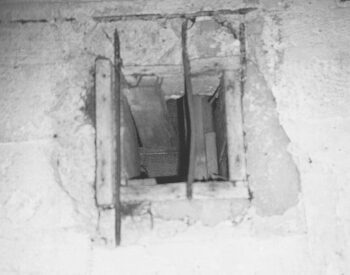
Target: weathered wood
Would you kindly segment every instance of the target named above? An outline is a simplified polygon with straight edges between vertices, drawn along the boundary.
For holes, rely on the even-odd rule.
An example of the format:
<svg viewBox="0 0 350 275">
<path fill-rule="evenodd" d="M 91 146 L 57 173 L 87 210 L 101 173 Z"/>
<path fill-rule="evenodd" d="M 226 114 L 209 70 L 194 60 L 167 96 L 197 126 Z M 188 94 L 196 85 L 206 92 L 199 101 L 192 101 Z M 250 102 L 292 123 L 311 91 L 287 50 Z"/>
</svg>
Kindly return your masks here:
<svg viewBox="0 0 350 275">
<path fill-rule="evenodd" d="M 207 75 L 215 75 L 223 70 L 230 68 L 231 69 L 239 69 L 240 64 L 240 60 L 239 55 L 230 55 L 232 56 L 216 57 L 218 56 L 208 57 L 200 57 L 200 58 L 191 60 L 191 76 L 194 76 L 202 74 Z M 183 66 L 180 64 L 173 64 L 159 64 L 139 65 L 125 64 L 123 68 L 123 74 L 126 76 L 131 76 L 139 74 L 142 75 L 156 75 L 160 77 L 170 77 L 174 75 L 183 75 Z"/>
<path fill-rule="evenodd" d="M 218 87 L 218 97 L 214 103 L 214 125 L 216 136 L 216 140 L 218 156 L 219 176 L 228 179 L 228 163 L 227 140 L 227 129 L 225 103 L 224 89 L 222 88 L 223 84 Z"/>
<path fill-rule="evenodd" d="M 203 124 L 204 130 L 205 144 L 206 160 L 208 179 L 212 178 L 218 174 L 218 157 L 217 153 L 216 134 L 214 130 L 213 113 L 213 109 L 212 104 L 209 102 L 211 97 L 207 96 L 202 96 Z"/>
<path fill-rule="evenodd" d="M 123 175 L 127 178 L 132 178 L 140 175 L 140 156 L 138 150 L 139 147 L 137 137 L 136 127 L 133 120 L 131 112 L 130 107 L 125 96 L 121 97 L 122 118 L 121 129 L 122 163 L 122 171 Z"/>
<path fill-rule="evenodd" d="M 193 126 L 195 129 L 194 133 L 196 133 L 194 137 L 196 141 L 195 148 L 196 153 L 195 160 L 195 171 L 194 175 L 195 179 L 199 180 L 203 180 L 207 179 L 208 175 L 207 170 L 207 164 L 205 144 L 204 128 L 204 124 L 203 120 L 204 116 L 203 111 L 202 96 L 193 96 L 193 108 L 195 119 L 195 123 Z"/>
<path fill-rule="evenodd" d="M 121 188 L 121 201 L 124 202 L 158 201 L 181 200 L 186 200 L 186 183 L 182 182 L 183 183 L 160 184 L 152 186 L 146 185 L 135 186 L 137 185 L 123 186 Z M 203 182 L 193 183 L 193 199 L 213 199 L 211 198 L 220 199 L 249 198 L 248 188 L 243 183 L 240 187 L 231 182 L 218 181 L 220 182 Z"/>
<path fill-rule="evenodd" d="M 132 114 L 134 118 L 142 144 L 142 147 L 149 148 L 164 148 L 162 149 L 172 148 L 176 145 L 175 132 L 169 119 L 163 95 L 156 83 L 154 86 L 141 86 L 124 90 L 129 102 Z"/>
<path fill-rule="evenodd" d="M 128 181 L 128 186 L 153 186 L 157 185 L 156 179 L 154 178 L 146 178 L 142 179 L 132 179 Z"/>
<path fill-rule="evenodd" d="M 240 73 L 237 71 L 225 71 L 224 78 L 224 84 L 226 111 L 227 134 L 229 177 L 230 181 L 238 181 L 246 179 L 246 167 L 244 145 L 243 123 L 242 110 L 242 93 L 240 85 Z"/>
<path fill-rule="evenodd" d="M 96 191 L 97 203 L 100 205 L 108 205 L 113 203 L 113 194 L 115 174 L 115 164 L 116 158 L 114 146 L 115 142 L 114 139 L 115 123 L 113 105 L 113 84 L 112 86 L 113 72 L 112 65 L 110 61 L 106 59 L 96 59 L 95 70 L 96 76 L 95 80 L 96 108 L 96 160 L 97 158 L 96 166 Z"/>
<path fill-rule="evenodd" d="M 207 166 L 208 176 L 210 177 L 218 174 L 218 160 L 216 142 L 216 136 L 215 132 L 209 132 L 205 134 L 205 143 Z"/>
<path fill-rule="evenodd" d="M 228 68 L 233 69 L 240 69 L 240 61 L 239 56 L 227 56 L 225 57 L 219 57 L 203 58 L 191 60 L 191 75 L 193 94 L 204 95 L 211 95 L 220 82 L 220 75 L 222 71 Z M 148 65 L 129 65 L 125 64 L 123 68 L 123 73 L 129 84 L 135 84 L 137 81 L 139 75 L 156 75 L 162 78 L 162 93 L 166 96 L 171 96 L 176 95 L 181 96 L 184 94 L 183 89 L 184 85 L 183 80 L 183 69 L 182 65 L 174 64 L 158 65 L 160 64 Z"/>
<path fill-rule="evenodd" d="M 176 176 L 177 172 L 178 160 L 178 152 L 174 151 L 167 151 L 167 150 L 156 152 L 152 151 L 148 152 L 145 149 L 141 154 L 141 159 L 144 166 L 147 167 L 147 175 L 150 177 L 157 177 Z"/>
<path fill-rule="evenodd" d="M 202 107 L 203 119 L 203 123 L 204 133 L 214 132 L 213 110 L 213 108 L 211 103 L 209 102 L 219 83 L 218 82 L 215 88 L 212 92 L 210 96 L 202 96 Z"/>
</svg>

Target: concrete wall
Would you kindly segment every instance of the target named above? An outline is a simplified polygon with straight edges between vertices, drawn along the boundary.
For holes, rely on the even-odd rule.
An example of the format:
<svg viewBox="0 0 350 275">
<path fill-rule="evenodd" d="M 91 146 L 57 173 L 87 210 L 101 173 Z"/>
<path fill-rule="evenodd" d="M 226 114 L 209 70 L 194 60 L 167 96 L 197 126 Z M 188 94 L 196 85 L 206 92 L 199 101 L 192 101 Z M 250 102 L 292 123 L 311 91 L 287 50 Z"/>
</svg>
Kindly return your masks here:
<svg viewBox="0 0 350 275">
<path fill-rule="evenodd" d="M 346 274 L 350 272 L 349 188 L 347 182 L 350 176 L 347 167 L 350 162 L 348 94 L 350 83 L 350 56 L 349 49 L 350 9 L 332 0 L 288 1 L 193 1 L 184 2 L 152 1 L 70 3 L 0 2 L 0 191 L 0 274 L 331 274 Z M 144 238 L 143 228 L 138 228 L 139 238 L 135 244 L 117 249 L 107 248 L 94 242 L 98 229 L 99 214 L 95 207 L 94 190 L 94 131 L 88 104 L 93 84 L 92 68 L 97 55 L 112 56 L 112 46 L 108 35 L 114 27 L 97 24 L 91 19 L 91 15 L 133 13 L 176 12 L 245 7 L 259 8 L 247 16 L 248 76 L 246 85 L 245 112 L 248 165 L 253 196 L 252 206 L 246 215 L 240 219 L 209 227 L 198 224 L 187 227 L 174 221 L 159 226 Z M 23 22 L 14 20 L 39 20 L 39 22 Z"/>
</svg>

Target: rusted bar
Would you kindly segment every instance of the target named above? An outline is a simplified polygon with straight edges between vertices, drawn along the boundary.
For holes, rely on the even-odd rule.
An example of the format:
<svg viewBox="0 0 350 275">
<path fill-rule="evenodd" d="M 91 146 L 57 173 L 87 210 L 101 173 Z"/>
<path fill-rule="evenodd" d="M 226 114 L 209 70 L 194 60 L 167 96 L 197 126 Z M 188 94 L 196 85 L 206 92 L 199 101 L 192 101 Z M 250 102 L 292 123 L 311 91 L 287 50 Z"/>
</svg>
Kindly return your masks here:
<svg viewBox="0 0 350 275">
<path fill-rule="evenodd" d="M 117 30 L 115 30 L 114 35 L 114 65 L 115 79 L 114 83 L 115 87 L 115 94 L 114 99 L 116 124 L 115 135 L 115 145 L 116 159 L 116 163 L 115 170 L 116 168 L 115 179 L 114 198 L 115 220 L 115 240 L 116 246 L 119 246 L 121 242 L 121 208 L 120 197 L 121 175 L 121 145 L 121 132 L 120 134 L 121 126 L 121 68 L 120 45 L 119 36 Z"/>
<path fill-rule="evenodd" d="M 246 56 L 246 44 L 245 25 L 244 23 L 240 23 L 239 28 L 239 32 L 240 50 L 240 56 L 241 74 L 241 87 L 242 91 L 244 89 L 244 85 L 246 78 L 247 59 Z"/>
<path fill-rule="evenodd" d="M 182 57 L 184 73 L 184 88 L 186 97 L 187 107 L 189 119 L 189 124 L 190 132 L 189 130 L 190 147 L 187 178 L 186 193 L 188 199 L 192 199 L 193 192 L 192 187 L 194 179 L 194 174 L 195 166 L 194 168 L 195 160 L 195 148 L 196 144 L 195 137 L 195 121 L 193 107 L 193 96 L 191 79 L 190 74 L 191 72 L 189 58 L 187 50 L 187 34 L 188 18 L 182 23 Z"/>
<path fill-rule="evenodd" d="M 193 19 L 199 17 L 215 16 L 222 15 L 235 15 L 233 14 L 243 15 L 255 10 L 257 9 L 253 7 L 246 8 L 234 9 L 232 10 L 228 9 L 216 10 L 204 11 L 200 11 L 192 13 L 182 13 L 162 14 L 158 13 L 146 14 L 133 14 L 121 15 L 103 16 L 99 16 L 93 17 L 94 20 L 100 22 L 111 22 L 122 21 L 141 20 L 150 21 L 148 20 L 167 19 L 174 19 L 178 18 L 189 19 Z"/>
<path fill-rule="evenodd" d="M 244 155 L 244 164 L 246 168 L 247 166 L 247 162 L 246 153 L 247 147 L 244 129 L 244 119 L 245 121 L 243 106 L 243 99 L 245 88 L 245 84 L 247 76 L 247 56 L 246 35 L 246 27 L 244 22 L 241 22 L 239 26 L 239 30 L 240 50 L 240 58 L 241 74 L 240 78 L 241 100 L 241 108 L 243 133 Z M 246 172 L 245 179 L 246 181 L 247 179 L 247 174 Z"/>
</svg>

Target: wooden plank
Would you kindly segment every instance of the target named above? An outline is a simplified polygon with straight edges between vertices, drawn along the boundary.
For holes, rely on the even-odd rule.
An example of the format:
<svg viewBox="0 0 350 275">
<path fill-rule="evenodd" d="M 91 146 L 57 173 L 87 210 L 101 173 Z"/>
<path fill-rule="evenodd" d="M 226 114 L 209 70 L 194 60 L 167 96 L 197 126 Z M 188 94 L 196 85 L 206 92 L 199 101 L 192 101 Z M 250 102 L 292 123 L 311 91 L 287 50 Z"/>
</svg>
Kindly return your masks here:
<svg viewBox="0 0 350 275">
<path fill-rule="evenodd" d="M 145 178 L 141 179 L 133 179 L 128 181 L 128 186 L 156 186 L 157 184 L 156 179 L 154 178 Z"/>
<path fill-rule="evenodd" d="M 246 179 L 246 166 L 244 146 L 243 121 L 242 112 L 242 93 L 240 85 L 240 75 L 239 71 L 225 71 L 224 76 L 224 84 L 226 112 L 227 134 L 228 155 L 229 177 L 230 181 L 238 181 Z"/>
<path fill-rule="evenodd" d="M 176 144 L 176 137 L 175 132 L 169 119 L 164 99 L 160 89 L 155 83 L 153 86 L 141 86 L 129 89 L 124 91 L 128 99 L 132 114 L 135 121 L 140 138 L 142 143 L 142 147 L 149 148 L 164 148 L 162 149 L 173 148 Z"/>
<path fill-rule="evenodd" d="M 141 153 L 141 158 L 142 164 L 146 167 L 147 171 L 147 175 L 150 177 L 157 177 L 176 176 L 177 172 L 178 162 L 178 152 L 170 151 L 164 151 L 153 154 L 151 150 L 150 153 Z"/>
<path fill-rule="evenodd" d="M 130 107 L 125 96 L 121 95 L 121 100 L 122 116 L 121 127 L 122 161 L 122 174 L 127 178 L 131 178 L 136 177 L 140 175 L 140 157 L 138 149 L 139 147 L 137 138 L 137 134 L 136 127 L 134 123 L 131 112 Z"/>
<path fill-rule="evenodd" d="M 223 178 L 228 179 L 228 163 L 227 140 L 227 132 L 226 125 L 227 127 L 226 119 L 225 100 L 224 89 L 222 88 L 223 84 L 218 89 L 218 97 L 214 103 L 214 125 L 216 136 L 216 140 L 218 156 L 219 175 Z"/>
<path fill-rule="evenodd" d="M 218 85 L 217 84 L 215 88 L 213 91 L 210 96 L 206 96 L 202 95 L 202 107 L 203 119 L 203 123 L 204 133 L 212 132 L 214 131 L 213 112 L 213 108 L 211 103 L 209 102 Z"/>
<path fill-rule="evenodd" d="M 160 184 L 152 186 L 145 185 L 135 186 L 137 185 L 127 186 L 121 186 L 121 201 L 124 202 L 156 201 L 185 200 L 187 199 L 186 194 L 186 183 L 182 182 L 180 183 L 164 184 L 160 185 Z M 231 199 L 238 198 L 249 199 L 249 193 L 247 188 L 244 184 L 240 185 L 237 185 L 231 182 L 220 181 L 218 182 L 212 181 L 214 182 L 201 182 L 193 183 L 193 199 Z"/>
<path fill-rule="evenodd" d="M 208 179 L 213 178 L 218 174 L 218 157 L 217 153 L 216 134 L 214 131 L 213 116 L 213 110 L 212 105 L 213 104 L 209 103 L 210 97 L 208 96 L 202 96 L 203 123 L 205 140 L 206 163 L 207 167 Z"/>
<path fill-rule="evenodd" d="M 224 56 L 220 57 L 216 56 L 208 57 L 200 57 L 196 59 L 191 59 L 191 75 L 192 77 L 203 74 L 208 75 L 215 75 L 219 74 L 224 70 L 229 68 L 232 69 L 240 69 L 240 55 L 231 55 L 229 56 Z M 172 64 L 156 64 L 140 65 L 124 64 L 123 69 L 123 74 L 127 77 L 137 75 L 156 75 L 160 77 L 170 77 L 174 75 L 183 75 L 183 68 L 182 64 L 178 64 L 174 63 Z M 181 79 L 182 83 L 184 81 Z"/>
<path fill-rule="evenodd" d="M 96 160 L 97 158 L 96 166 L 96 193 L 98 205 L 109 205 L 113 203 L 113 196 L 115 173 L 115 164 L 116 160 L 115 151 L 115 143 L 114 139 L 115 133 L 115 110 L 113 110 L 113 71 L 111 62 L 106 59 L 96 59 L 95 70 L 96 76 L 95 80 L 96 118 Z"/>
<path fill-rule="evenodd" d="M 240 61 L 239 56 L 228 56 L 226 57 L 219 57 L 203 58 L 191 60 L 191 77 L 193 88 L 193 94 L 207 95 L 211 95 L 218 85 L 222 71 L 228 68 L 233 69 L 239 69 L 240 65 Z M 179 96 L 183 95 L 183 89 L 184 85 L 183 80 L 183 66 L 180 64 L 167 64 L 163 65 L 159 64 L 149 65 L 129 65 L 125 64 L 123 68 L 123 73 L 128 82 L 132 84 L 137 83 L 138 75 L 156 75 L 162 78 L 162 91 L 166 97 L 167 96 L 178 95 Z"/>
<path fill-rule="evenodd" d="M 214 176 L 218 174 L 218 160 L 216 142 L 216 136 L 215 132 L 209 132 L 205 134 L 205 145 L 206 149 L 207 169 L 209 178 Z"/>
<path fill-rule="evenodd" d="M 193 126 L 195 130 L 195 135 L 194 137 L 196 141 L 195 145 L 196 149 L 195 148 L 196 155 L 195 159 L 194 178 L 197 180 L 203 180 L 207 179 L 208 175 L 207 170 L 206 160 L 205 141 L 204 131 L 203 114 L 202 96 L 193 95 L 193 107 L 195 120 L 195 124 Z"/>
</svg>

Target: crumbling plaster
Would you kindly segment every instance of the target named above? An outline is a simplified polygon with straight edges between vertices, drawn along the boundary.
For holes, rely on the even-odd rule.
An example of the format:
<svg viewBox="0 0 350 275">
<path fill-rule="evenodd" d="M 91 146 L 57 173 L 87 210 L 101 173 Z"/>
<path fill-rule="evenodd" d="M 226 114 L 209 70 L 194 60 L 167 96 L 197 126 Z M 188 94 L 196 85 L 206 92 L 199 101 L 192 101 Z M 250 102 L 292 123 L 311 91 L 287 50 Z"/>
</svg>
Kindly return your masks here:
<svg viewBox="0 0 350 275">
<path fill-rule="evenodd" d="M 182 7 L 180 3 L 150 1 L 146 4 L 119 2 L 61 4 L 57 3 L 1 3 L 0 45 L 0 115 L 0 206 L 0 237 L 0 274 L 128 274 L 346 274 L 350 272 L 349 188 L 347 184 L 350 176 L 348 169 L 350 147 L 347 142 L 349 134 L 348 93 L 350 85 L 350 59 L 349 46 L 350 13 L 348 8 L 341 8 L 332 0 L 288 1 L 266 1 L 255 1 L 187 1 Z M 279 201 L 277 211 L 268 199 L 278 199 L 279 193 L 268 193 L 266 204 L 256 200 L 248 214 L 237 225 L 227 222 L 212 228 L 197 224 L 188 228 L 167 223 L 140 240 L 139 244 L 117 249 L 95 246 L 92 241 L 98 218 L 94 198 L 94 127 L 83 108 L 94 81 L 91 72 L 96 55 L 112 56 L 112 44 L 102 32 L 95 32 L 100 27 L 90 17 L 97 10 L 97 14 L 107 13 L 106 5 L 119 13 L 196 11 L 201 9 L 234 8 L 246 5 L 256 6 L 260 9 L 247 16 L 248 70 L 254 71 L 267 92 L 272 92 L 281 128 L 283 139 L 299 171 L 300 185 L 286 188 L 284 195 L 291 202 Z M 47 18 L 48 22 L 26 23 L 11 23 L 10 20 L 35 20 Z M 75 17 L 73 21 L 59 20 Z"/>
<path fill-rule="evenodd" d="M 349 192 L 347 167 L 349 162 L 348 130 L 348 93 L 350 85 L 349 78 L 349 52 L 347 48 L 350 38 L 348 34 L 350 23 L 350 14 L 348 8 L 339 8 L 335 1 L 286 1 L 280 5 L 285 7 L 284 11 L 270 11 L 265 14 L 261 41 L 253 47 L 252 63 L 256 64 L 271 88 L 276 100 L 280 121 L 291 141 L 289 149 L 300 171 L 302 199 L 304 206 L 313 265 L 315 269 L 313 274 L 347 274 L 349 270 L 348 248 L 349 244 L 349 215 L 343 210 L 349 207 L 348 198 Z"/>
</svg>

